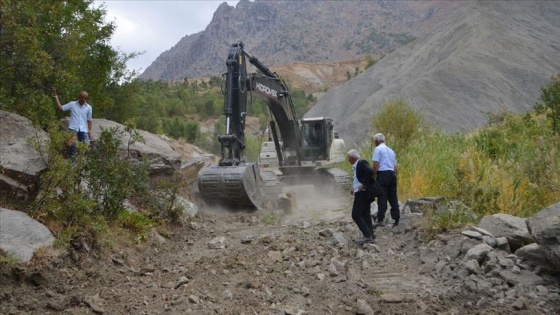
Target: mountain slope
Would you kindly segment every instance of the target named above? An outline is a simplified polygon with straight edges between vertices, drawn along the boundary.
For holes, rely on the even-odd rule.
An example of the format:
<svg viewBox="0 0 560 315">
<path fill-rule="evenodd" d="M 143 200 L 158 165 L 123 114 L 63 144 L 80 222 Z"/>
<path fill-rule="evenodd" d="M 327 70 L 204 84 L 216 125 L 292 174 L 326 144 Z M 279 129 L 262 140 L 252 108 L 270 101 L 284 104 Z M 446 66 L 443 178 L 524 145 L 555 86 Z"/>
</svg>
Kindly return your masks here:
<svg viewBox="0 0 560 315">
<path fill-rule="evenodd" d="M 247 50 L 270 67 L 298 62 L 321 62 L 344 61 L 360 59 L 367 55 L 379 56 L 393 51 L 425 33 L 462 3 L 453 1 L 291 1 L 241 0 L 235 8 L 225 3 L 221 4 L 214 14 L 213 19 L 204 31 L 184 37 L 174 47 L 163 53 L 145 70 L 139 79 L 148 80 L 181 80 L 185 78 L 218 76 L 225 71 L 225 60 L 230 45 L 235 42 L 243 41 Z"/>
<path fill-rule="evenodd" d="M 549 80 L 552 75 L 560 72 L 560 8 L 555 1 L 474 1 L 468 3 L 434 28 L 431 33 L 392 53 L 359 76 L 326 93 L 306 116 L 329 116 L 335 119 L 341 137 L 350 142 L 360 143 L 366 135 L 384 130 L 370 130 L 370 118 L 378 112 L 386 99 L 405 98 L 432 124 L 450 132 L 470 130 L 485 123 L 489 112 L 504 110 L 516 112 L 528 111 L 538 100 L 541 86 Z M 364 126 L 358 130 L 353 126 Z"/>
</svg>

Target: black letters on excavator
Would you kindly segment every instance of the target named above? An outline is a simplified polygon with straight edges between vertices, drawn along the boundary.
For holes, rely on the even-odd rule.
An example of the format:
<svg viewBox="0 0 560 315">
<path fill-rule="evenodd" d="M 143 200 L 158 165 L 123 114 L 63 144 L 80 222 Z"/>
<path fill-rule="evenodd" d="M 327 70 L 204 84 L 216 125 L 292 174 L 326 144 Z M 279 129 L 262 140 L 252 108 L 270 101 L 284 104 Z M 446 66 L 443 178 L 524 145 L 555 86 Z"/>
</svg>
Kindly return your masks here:
<svg viewBox="0 0 560 315">
<path fill-rule="evenodd" d="M 212 165 L 201 170 L 198 175 L 198 188 L 203 201 L 210 206 L 220 206 L 230 209 L 258 209 L 274 206 L 278 195 L 283 192 L 280 180 L 273 172 L 259 170 L 258 164 L 245 161 L 244 153 L 245 145 L 245 123 L 248 93 L 265 101 L 273 119 L 269 124 L 273 137 L 280 171 L 291 177 L 299 174 L 308 175 L 314 167 L 302 167 L 302 160 L 310 159 L 304 156 L 304 140 L 301 122 L 297 118 L 288 87 L 279 77 L 246 51 L 242 42 L 231 44 L 226 62 L 224 98 L 225 133 L 217 138 L 221 147 L 221 158 L 218 165 Z M 319 146 L 321 154 L 328 157 L 328 149 L 331 143 L 324 142 Z M 247 73 L 247 60 L 258 69 L 260 73 Z M 332 120 L 327 118 L 322 120 L 330 124 L 327 129 L 332 130 Z M 332 143 L 332 137 L 323 137 L 329 139 Z"/>
</svg>

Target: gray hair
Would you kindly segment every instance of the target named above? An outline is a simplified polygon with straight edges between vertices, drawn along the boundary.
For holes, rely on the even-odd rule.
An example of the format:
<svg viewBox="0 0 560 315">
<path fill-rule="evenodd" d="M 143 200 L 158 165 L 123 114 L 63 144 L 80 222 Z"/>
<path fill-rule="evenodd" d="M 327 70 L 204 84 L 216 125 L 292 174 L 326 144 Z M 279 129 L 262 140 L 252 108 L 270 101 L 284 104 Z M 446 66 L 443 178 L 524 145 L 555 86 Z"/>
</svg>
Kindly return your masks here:
<svg viewBox="0 0 560 315">
<path fill-rule="evenodd" d="M 347 152 L 349 153 L 347 153 L 349 157 L 354 157 L 352 158 L 360 159 L 360 154 L 357 150 L 353 149 L 349 151 Z"/>
<path fill-rule="evenodd" d="M 374 135 L 374 140 L 375 140 L 382 143 L 385 141 L 385 137 L 382 133 L 378 133 Z"/>
</svg>

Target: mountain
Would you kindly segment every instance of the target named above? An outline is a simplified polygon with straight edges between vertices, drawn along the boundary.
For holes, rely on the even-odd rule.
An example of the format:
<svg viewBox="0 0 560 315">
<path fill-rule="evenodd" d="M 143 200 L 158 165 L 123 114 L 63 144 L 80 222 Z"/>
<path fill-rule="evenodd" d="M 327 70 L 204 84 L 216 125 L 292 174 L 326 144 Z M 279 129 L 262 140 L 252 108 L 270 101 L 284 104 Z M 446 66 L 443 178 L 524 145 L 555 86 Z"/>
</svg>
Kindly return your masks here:
<svg viewBox="0 0 560 315">
<path fill-rule="evenodd" d="M 550 80 L 551 76 L 560 73 L 560 7 L 556 1 L 468 1 L 431 30 L 429 34 L 422 36 L 409 44 L 388 55 L 362 74 L 327 92 L 305 116 L 329 116 L 335 118 L 340 136 L 351 143 L 359 143 L 372 134 L 384 130 L 371 130 L 370 118 L 380 110 L 384 101 L 404 97 L 432 125 L 450 132 L 467 131 L 485 124 L 487 120 L 487 113 L 505 110 L 518 113 L 528 111 L 539 99 L 541 86 Z"/>
<path fill-rule="evenodd" d="M 223 2 L 214 13 L 212 20 L 205 30 L 182 38 L 175 46 L 161 54 L 139 77 L 144 80 L 182 80 L 186 78 L 218 76 L 225 72 L 225 61 L 229 47 L 233 42 L 244 41 L 246 49 L 269 67 L 290 64 L 296 62 L 335 62 L 362 59 L 367 55 L 378 57 L 398 49 L 421 35 L 427 34 L 432 27 L 454 11 L 462 3 L 455 1 L 398 1 L 392 0 L 370 1 L 294 1 L 240 0 L 235 8 Z"/>
</svg>

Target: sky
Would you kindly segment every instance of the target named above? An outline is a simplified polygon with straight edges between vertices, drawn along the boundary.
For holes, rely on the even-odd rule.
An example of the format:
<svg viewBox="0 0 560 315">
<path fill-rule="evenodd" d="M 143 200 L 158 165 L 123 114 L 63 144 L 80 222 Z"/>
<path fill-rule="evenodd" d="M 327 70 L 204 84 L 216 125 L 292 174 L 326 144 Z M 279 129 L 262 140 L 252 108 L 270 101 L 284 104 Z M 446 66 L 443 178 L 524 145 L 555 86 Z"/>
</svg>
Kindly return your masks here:
<svg viewBox="0 0 560 315">
<path fill-rule="evenodd" d="M 127 63 L 129 70 L 135 70 L 140 74 L 163 52 L 170 49 L 184 37 L 204 30 L 210 22 L 215 11 L 221 3 L 226 2 L 231 6 L 235 6 L 238 1 L 232 1 L 218 0 L 214 1 L 206 0 L 146 0 L 142 1 L 132 0 L 97 0 L 93 2 L 96 6 L 103 5 L 106 9 L 106 21 L 116 23 L 116 29 L 111 40 L 111 45 L 119 51 L 126 53 L 141 52 L 144 53 Z"/>
</svg>

